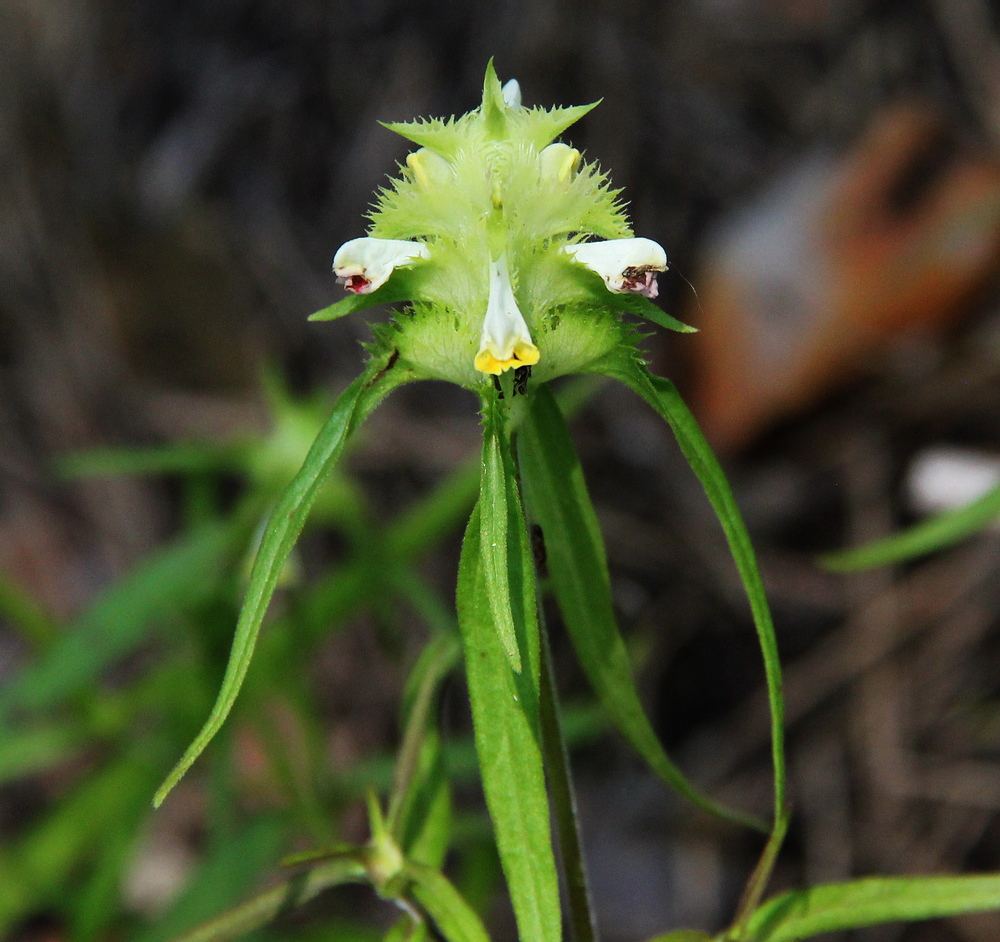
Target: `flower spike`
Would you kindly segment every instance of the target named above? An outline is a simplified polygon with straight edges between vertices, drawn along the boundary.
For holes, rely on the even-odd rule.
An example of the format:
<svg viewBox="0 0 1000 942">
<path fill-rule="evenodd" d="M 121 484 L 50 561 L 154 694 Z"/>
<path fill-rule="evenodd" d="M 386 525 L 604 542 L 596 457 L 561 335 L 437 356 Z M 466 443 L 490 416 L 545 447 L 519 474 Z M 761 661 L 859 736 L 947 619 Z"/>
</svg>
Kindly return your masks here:
<svg viewBox="0 0 1000 942">
<path fill-rule="evenodd" d="M 539 357 L 539 351 L 532 341 L 527 325 L 514 297 L 506 256 L 505 252 L 490 264 L 490 282 L 488 303 L 481 334 L 480 348 L 475 358 L 475 368 L 482 373 L 498 375 L 509 369 L 537 364 Z"/>
<path fill-rule="evenodd" d="M 616 293 L 636 293 L 651 299 L 657 297 L 656 273 L 665 271 L 667 267 L 666 253 L 659 244 L 647 238 L 626 238 L 590 242 L 565 246 L 564 251 L 578 262 L 602 277 L 609 291 Z"/>
<path fill-rule="evenodd" d="M 395 268 L 408 266 L 419 259 L 424 259 L 429 256 L 427 245 L 414 241 L 385 239 L 370 237 L 352 239 L 339 248 L 334 258 L 333 269 L 339 282 L 349 291 L 358 294 L 367 294 L 376 290 L 387 281 Z"/>
</svg>

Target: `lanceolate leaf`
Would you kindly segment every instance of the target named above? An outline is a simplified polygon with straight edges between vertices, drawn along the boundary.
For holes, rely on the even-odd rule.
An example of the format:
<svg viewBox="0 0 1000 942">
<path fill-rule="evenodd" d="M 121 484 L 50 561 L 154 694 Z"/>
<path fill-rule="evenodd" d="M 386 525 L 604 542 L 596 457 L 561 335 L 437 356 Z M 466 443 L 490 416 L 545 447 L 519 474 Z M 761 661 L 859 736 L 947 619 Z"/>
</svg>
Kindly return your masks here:
<svg viewBox="0 0 1000 942">
<path fill-rule="evenodd" d="M 446 942 L 489 942 L 489 938 L 481 921 L 446 877 L 439 871 L 431 867 L 409 862 L 405 865 L 405 874 L 411 881 L 410 893 L 433 920 Z"/>
<path fill-rule="evenodd" d="M 484 791 L 519 929 L 519 938 L 539 942 L 558 942 L 561 938 L 559 897 L 538 728 L 538 640 L 532 568 L 522 524 L 508 532 L 510 559 L 519 567 L 517 588 L 521 597 L 513 611 L 524 620 L 523 670 L 514 672 L 496 631 L 486 595 L 486 579 L 480 543 L 480 508 L 477 504 L 466 532 L 459 569 L 457 607 L 463 641 L 476 744 Z"/>
<path fill-rule="evenodd" d="M 509 579 L 507 481 L 509 476 L 504 454 L 507 448 L 500 409 L 495 406 L 487 408 L 483 447 L 480 501 L 483 511 L 480 517 L 482 558 L 486 578 L 484 586 L 492 616 L 504 650 L 514 670 L 521 671 L 521 661 L 513 619 L 510 578 Z"/>
<path fill-rule="evenodd" d="M 913 921 L 980 911 L 1000 910 L 1000 874 L 978 876 L 905 877 L 869 878 L 845 883 L 824 885 L 784 894 L 766 902 L 753 914 L 739 938 L 748 942 L 792 942 L 825 933 L 890 922 Z"/>
<path fill-rule="evenodd" d="M 440 738 L 434 725 L 434 705 L 441 682 L 457 663 L 460 652 L 457 636 L 450 634 L 439 634 L 425 649 L 410 675 L 408 705 L 405 711 L 405 734 L 396 761 L 396 766 L 386 819 L 390 835 L 412 862 L 439 868 L 443 865 L 448 846 L 451 820 L 451 795 Z"/>
<path fill-rule="evenodd" d="M 620 347 L 593 367 L 592 371 L 617 379 L 632 389 L 668 422 L 687 460 L 703 486 L 726 535 L 733 557 L 747 593 L 763 656 L 772 718 L 772 752 L 775 780 L 775 821 L 782 819 L 785 802 L 785 770 L 783 725 L 784 711 L 780 664 L 771 616 L 755 556 L 747 531 L 724 474 L 695 420 L 672 383 L 651 374 L 634 349 Z"/>
<path fill-rule="evenodd" d="M 559 406 L 546 385 L 535 389 L 530 415 L 517 432 L 525 499 L 530 520 L 541 527 L 552 587 L 582 667 L 613 722 L 655 772 L 671 787 L 705 811 L 761 829 L 763 824 L 723 808 L 697 792 L 664 751 L 644 711 L 633 680 L 628 655 L 615 622 L 610 583 L 603 542 L 580 465 Z"/>
<path fill-rule="evenodd" d="M 205 725 L 154 797 L 154 806 L 159 806 L 215 735 L 229 714 L 247 672 L 258 633 L 284 564 L 306 520 L 309 510 L 327 475 L 337 460 L 349 435 L 392 389 L 411 378 L 411 374 L 400 365 L 393 369 L 394 355 L 389 355 L 371 359 L 365 372 L 346 389 L 337 402 L 330 417 L 319 433 L 300 470 L 281 497 L 269 520 L 250 576 L 246 597 L 238 622 L 229 661 L 217 700 Z"/>
</svg>

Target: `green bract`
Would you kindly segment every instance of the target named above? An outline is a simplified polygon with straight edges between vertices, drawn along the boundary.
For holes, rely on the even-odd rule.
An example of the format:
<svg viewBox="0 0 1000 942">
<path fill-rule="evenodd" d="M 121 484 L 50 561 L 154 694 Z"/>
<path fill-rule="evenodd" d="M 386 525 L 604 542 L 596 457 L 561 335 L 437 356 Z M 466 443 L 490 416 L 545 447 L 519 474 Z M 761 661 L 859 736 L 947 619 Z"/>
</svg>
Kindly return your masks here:
<svg viewBox="0 0 1000 942">
<path fill-rule="evenodd" d="M 645 300 L 656 296 L 655 274 L 666 269 L 666 254 L 654 241 L 633 238 L 617 191 L 609 188 L 606 176 L 568 145 L 552 141 L 595 105 L 550 109 L 522 107 L 516 81 L 501 87 L 491 64 L 487 71 L 481 107 L 459 118 L 386 124 L 388 128 L 420 146 L 408 156 L 402 175 L 380 192 L 367 237 L 347 241 L 336 253 L 333 270 L 352 296 L 313 316 L 327 320 L 383 302 L 407 301 L 411 304 L 382 338 L 419 377 L 445 379 L 475 389 L 509 369 L 533 367 L 535 382 L 584 370 L 628 338 L 618 316 L 623 313 L 643 314 L 674 329 L 687 329 Z"/>
</svg>

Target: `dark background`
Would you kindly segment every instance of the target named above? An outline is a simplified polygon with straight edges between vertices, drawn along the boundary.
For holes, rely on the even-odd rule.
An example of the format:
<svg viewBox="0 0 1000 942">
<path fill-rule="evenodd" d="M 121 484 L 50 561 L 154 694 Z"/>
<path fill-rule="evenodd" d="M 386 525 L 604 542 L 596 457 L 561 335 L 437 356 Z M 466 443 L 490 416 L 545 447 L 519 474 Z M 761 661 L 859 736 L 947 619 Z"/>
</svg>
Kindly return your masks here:
<svg viewBox="0 0 1000 942">
<path fill-rule="evenodd" d="M 305 316 L 339 296 L 328 264 L 338 244 L 361 233 L 372 192 L 405 156 L 407 144 L 376 121 L 461 113 L 478 104 L 485 62 L 520 80 L 526 104 L 604 102 L 566 136 L 623 186 L 636 232 L 663 243 L 676 273 L 660 277 L 663 307 L 697 323 L 696 293 L 709 295 L 711 233 L 747 201 L 788 176 L 811 153 L 846 161 L 890 107 L 905 99 L 940 115 L 956 148 L 994 162 L 1000 135 L 992 13 L 987 4 L 849 0 L 470 3 L 332 2 L 13 0 L 0 13 L 0 567 L 54 613 L 68 616 L 177 528 L 175 494 L 156 478 L 63 485 L 51 474 L 52 457 L 99 444 L 124 446 L 228 435 L 262 425 L 259 372 L 275 366 L 295 390 L 340 389 L 360 370 L 364 318 L 311 326 Z M 1000 869 L 1000 653 L 996 536 L 985 536 L 914 567 L 845 578 L 818 569 L 814 554 L 885 533 L 913 519 L 901 483 L 912 459 L 931 444 L 1000 448 L 1000 352 L 995 267 L 985 264 L 943 317 L 950 330 L 879 341 L 776 416 L 756 422 L 725 457 L 761 557 L 787 667 L 789 750 L 795 823 L 776 881 L 784 887 L 856 875 Z M 768 812 L 767 720 L 754 635 L 719 530 L 664 428 L 624 390 L 608 389 L 588 406 L 574 428 L 605 530 L 622 622 L 643 664 L 642 688 L 664 739 L 692 778 L 723 799 Z M 638 939 L 673 925 L 721 926 L 728 917 L 758 845 L 676 804 L 612 738 L 583 749 L 576 759 L 597 904 L 609 940 Z M 392 397 L 351 465 L 386 520 L 479 442 L 474 399 L 462 391 L 430 384 Z M 701 339 L 658 332 L 649 343 L 658 368 L 696 391 Z M 984 942 L 997 938 L 995 920 L 970 919 L 866 934 L 863 938 Z M 5 671 L 17 670 L 17 644 L 0 639 Z M 568 690 L 580 689 L 567 652 L 559 651 Z M 365 684 L 361 667 L 337 682 Z M 454 573 L 454 544 L 439 570 Z"/>
</svg>

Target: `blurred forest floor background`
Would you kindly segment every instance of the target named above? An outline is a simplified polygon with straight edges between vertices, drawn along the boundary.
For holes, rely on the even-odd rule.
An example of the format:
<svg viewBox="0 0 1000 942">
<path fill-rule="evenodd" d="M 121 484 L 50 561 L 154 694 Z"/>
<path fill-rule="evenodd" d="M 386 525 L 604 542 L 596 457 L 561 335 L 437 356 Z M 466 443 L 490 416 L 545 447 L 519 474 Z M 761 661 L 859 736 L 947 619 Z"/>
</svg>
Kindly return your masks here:
<svg viewBox="0 0 1000 942">
<path fill-rule="evenodd" d="M 493 55 L 501 78 L 518 77 L 527 105 L 604 102 L 566 136 L 623 186 L 636 232 L 664 244 L 673 269 L 660 279 L 661 303 L 703 332 L 650 338 L 650 355 L 691 400 L 723 455 L 762 561 L 786 666 L 794 828 L 775 880 L 782 887 L 859 875 L 1000 869 L 1000 565 L 995 531 L 914 565 L 842 577 L 821 570 L 816 554 L 885 535 L 963 494 L 969 462 L 1000 481 L 1000 57 L 996 13 L 985 0 L 715 0 L 474 3 L 42 0 L 8 0 L 0 11 L 0 576 L 0 683 L 9 687 L 99 595 L 185 529 L 199 500 L 232 508 L 246 485 L 234 472 L 192 489 L 183 460 L 167 473 L 66 478 L 56 461 L 86 449 L 233 442 L 268 431 L 263 372 L 298 396 L 339 392 L 358 371 L 369 330 L 362 318 L 311 326 L 305 317 L 339 297 L 328 263 L 339 244 L 362 233 L 372 194 L 407 151 L 378 121 L 463 113 L 478 102 L 484 66 Z M 607 539 L 617 602 L 660 733 L 690 777 L 724 801 L 766 812 L 769 799 L 768 724 L 759 655 L 740 586 L 709 508 L 664 430 L 624 389 L 601 388 L 573 425 Z M 196 771 L 158 817 L 136 810 L 116 856 L 102 871 L 92 834 L 69 860 L 31 839 L 108 759 L 109 737 L 84 738 L 0 763 L 0 875 L 0 935 L 27 942 L 73 938 L 157 938 L 155 928 L 206 847 L 201 818 L 212 804 Z M 721 926 L 757 853 L 757 843 L 674 802 L 617 740 L 598 731 L 585 734 L 574 757 L 598 911 L 608 942 L 639 939 L 673 925 Z M 317 647 L 311 676 L 328 765 L 342 767 L 392 748 L 403 670 L 423 633 L 414 617 L 372 607 Z M 474 398 L 449 386 L 405 388 L 381 407 L 347 462 L 375 535 L 479 447 Z M 857 938 L 919 942 L 994 942 L 997 927 L 985 918 L 873 931 Z M 177 644 L 164 629 L 99 672 L 110 697 Z M 261 783 L 252 745 L 237 738 L 235 806 L 249 812 L 281 803 Z M 422 564 L 423 579 L 451 599 L 460 526 Z M 330 531 L 306 542 L 302 563 L 307 582 L 343 558 L 342 539 Z M 161 735 L 147 703 L 143 723 L 118 730 L 115 750 Z M 45 714 L 48 732 L 83 708 L 76 693 Z M 183 745 L 207 704 L 194 697 L 172 742 Z M 584 692 L 567 650 L 560 666 L 570 700 Z M 217 671 L 228 645 L 228 609 L 212 645 Z M 946 476 L 927 485 L 920 469 L 943 456 Z M 338 835 L 362 825 L 346 800 Z M 73 813 L 118 799 L 111 785 Z M 174 753 L 156 758 L 151 783 L 166 772 Z M 43 729 L 21 704 L 22 729 Z M 464 730 L 460 693 L 450 709 Z"/>
</svg>

